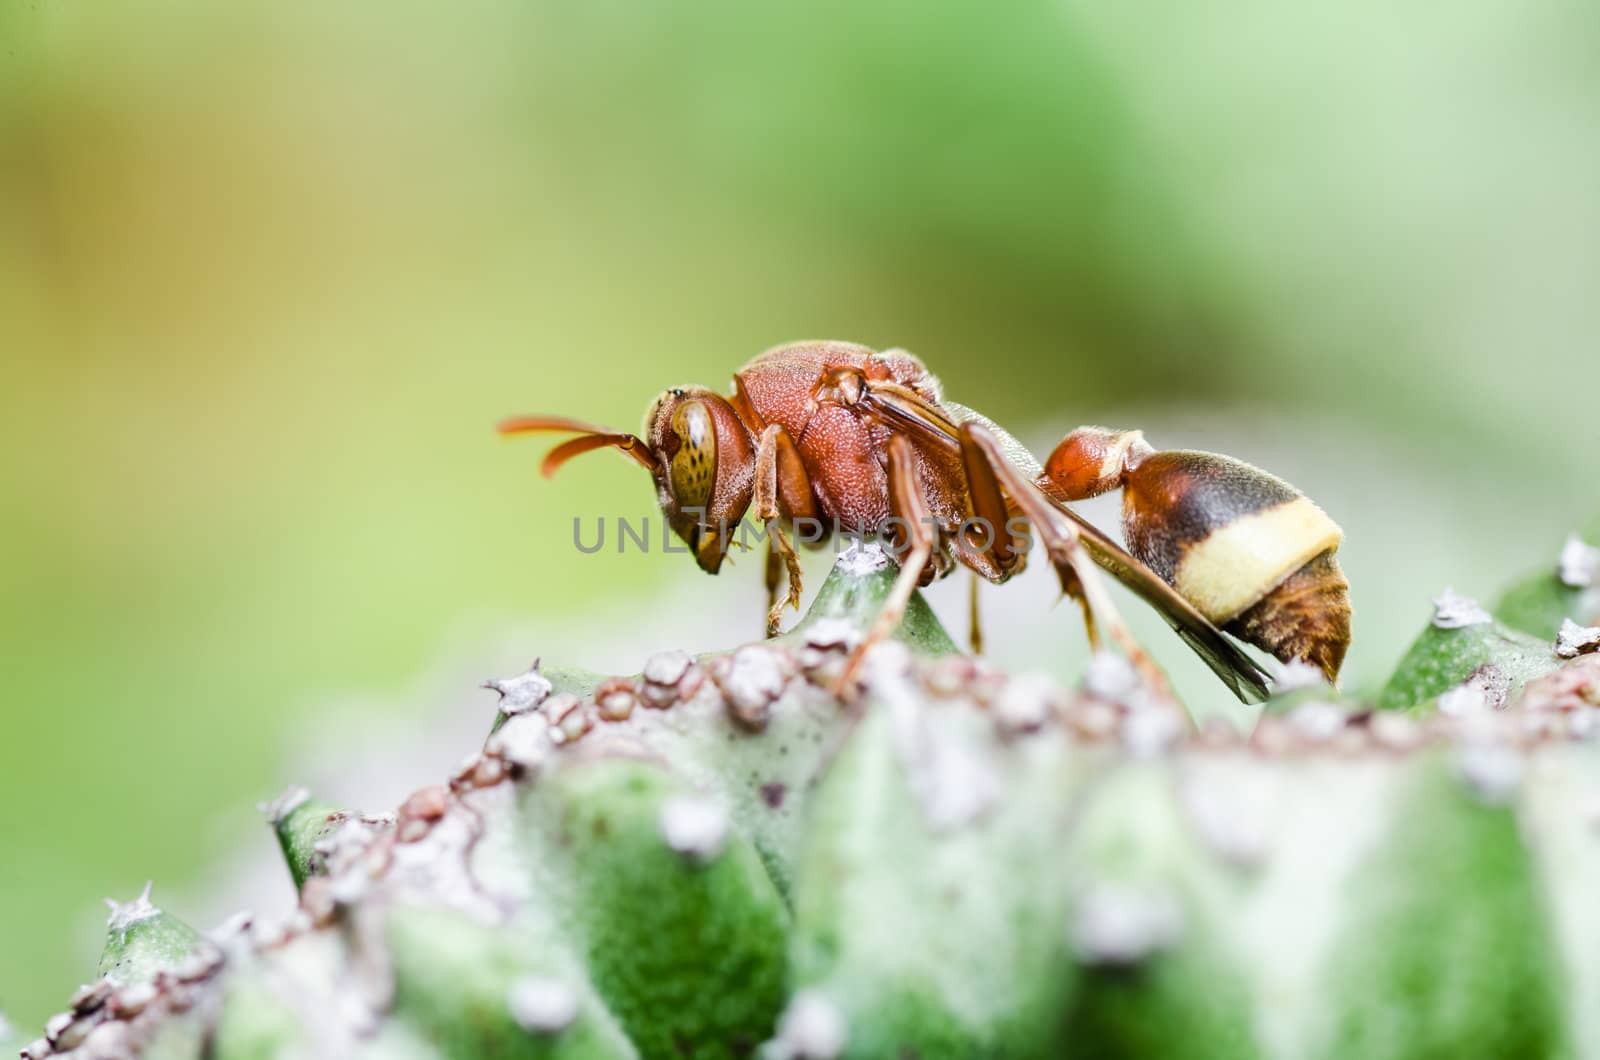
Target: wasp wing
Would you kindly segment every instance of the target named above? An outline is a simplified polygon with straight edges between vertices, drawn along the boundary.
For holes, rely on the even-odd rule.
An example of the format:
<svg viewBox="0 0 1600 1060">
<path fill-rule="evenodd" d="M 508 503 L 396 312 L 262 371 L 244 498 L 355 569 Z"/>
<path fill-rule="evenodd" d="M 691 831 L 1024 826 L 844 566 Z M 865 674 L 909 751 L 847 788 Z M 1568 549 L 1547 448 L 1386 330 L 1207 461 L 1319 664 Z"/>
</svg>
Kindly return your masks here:
<svg viewBox="0 0 1600 1060">
<path fill-rule="evenodd" d="M 1240 700 L 1247 702 L 1263 700 L 1271 692 L 1267 674 L 1238 646 L 1167 583 L 1098 528 L 1063 503 L 1034 486 L 1034 496 L 1071 522 L 1077 536 L 1095 562 L 1157 611 L 1192 650 L 1197 653 Z M 951 402 L 936 404 L 900 384 L 869 380 L 856 406 L 879 421 L 919 440 L 960 455 L 960 425 L 967 422 L 983 425 L 995 438 L 1008 461 L 1034 483 L 1043 472 L 1038 460 L 1009 434 L 979 413 Z"/>
</svg>

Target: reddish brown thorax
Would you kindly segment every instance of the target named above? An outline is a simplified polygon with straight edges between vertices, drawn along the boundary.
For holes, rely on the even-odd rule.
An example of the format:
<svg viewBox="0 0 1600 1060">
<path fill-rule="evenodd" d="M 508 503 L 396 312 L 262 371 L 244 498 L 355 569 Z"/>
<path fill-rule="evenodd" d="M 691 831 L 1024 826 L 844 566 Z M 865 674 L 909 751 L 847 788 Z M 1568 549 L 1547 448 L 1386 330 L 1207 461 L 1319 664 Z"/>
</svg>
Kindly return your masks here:
<svg viewBox="0 0 1600 1060">
<path fill-rule="evenodd" d="M 812 492 L 824 520 L 835 521 L 846 531 L 869 534 L 881 529 L 891 513 L 886 469 L 889 429 L 861 415 L 854 407 L 867 381 L 898 383 L 934 404 L 940 400 L 938 381 L 916 357 L 903 351 L 876 352 L 867 347 L 843 342 L 811 342 L 779 347 L 759 355 L 736 373 L 737 405 L 742 397 L 748 425 L 757 436 L 769 424 L 780 424 L 796 442 L 811 478 Z M 958 478 L 960 465 L 941 452 L 918 446 L 919 467 L 933 486 L 929 499 L 934 516 L 961 518 L 964 485 Z"/>
</svg>

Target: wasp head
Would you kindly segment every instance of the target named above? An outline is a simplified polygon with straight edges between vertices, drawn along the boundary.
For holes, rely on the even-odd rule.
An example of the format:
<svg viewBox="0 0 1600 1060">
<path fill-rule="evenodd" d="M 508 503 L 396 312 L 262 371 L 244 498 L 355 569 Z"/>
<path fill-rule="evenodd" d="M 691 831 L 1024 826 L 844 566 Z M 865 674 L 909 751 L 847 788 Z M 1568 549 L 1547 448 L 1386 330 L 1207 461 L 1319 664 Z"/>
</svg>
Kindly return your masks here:
<svg viewBox="0 0 1600 1060">
<path fill-rule="evenodd" d="M 751 504 L 756 448 L 750 432 L 727 399 L 703 387 L 679 387 L 662 393 L 646 413 L 643 438 L 562 417 L 533 415 L 509 418 L 499 425 L 499 433 L 569 432 L 578 435 L 551 449 L 540 466 L 547 478 L 574 456 L 603 448 L 616 448 L 650 472 L 655 483 L 659 505 L 669 527 L 687 544 L 702 569 L 716 574 L 739 522 Z"/>
<path fill-rule="evenodd" d="M 751 503 L 755 468 L 755 443 L 746 426 L 726 399 L 704 387 L 681 387 L 661 393 L 647 413 L 645 423 L 646 443 L 659 464 L 654 472 L 660 509 L 672 529 L 689 547 L 702 569 L 715 574 L 724 559 L 732 536 Z"/>
</svg>

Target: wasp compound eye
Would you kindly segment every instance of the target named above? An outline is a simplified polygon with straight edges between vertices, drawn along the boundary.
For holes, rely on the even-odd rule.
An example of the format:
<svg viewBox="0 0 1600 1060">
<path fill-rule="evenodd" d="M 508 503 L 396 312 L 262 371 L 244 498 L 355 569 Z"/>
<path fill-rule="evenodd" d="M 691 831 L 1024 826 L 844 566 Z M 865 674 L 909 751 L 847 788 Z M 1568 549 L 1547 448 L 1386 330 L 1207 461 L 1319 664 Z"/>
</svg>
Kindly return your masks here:
<svg viewBox="0 0 1600 1060">
<path fill-rule="evenodd" d="M 671 427 L 679 442 L 677 452 L 671 457 L 669 470 L 671 491 L 679 506 L 685 508 L 707 508 L 712 496 L 716 471 L 716 437 L 712 415 L 702 402 L 691 400 L 682 403 L 672 414 Z"/>
</svg>

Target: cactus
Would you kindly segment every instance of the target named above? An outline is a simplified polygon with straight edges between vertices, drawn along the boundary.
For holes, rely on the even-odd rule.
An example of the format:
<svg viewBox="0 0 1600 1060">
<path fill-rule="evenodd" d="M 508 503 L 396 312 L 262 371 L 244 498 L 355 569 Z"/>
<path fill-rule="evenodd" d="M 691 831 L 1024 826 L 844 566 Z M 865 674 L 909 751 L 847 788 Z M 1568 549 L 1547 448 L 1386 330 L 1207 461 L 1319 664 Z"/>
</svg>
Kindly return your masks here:
<svg viewBox="0 0 1600 1060">
<path fill-rule="evenodd" d="M 827 690 L 893 580 L 882 553 L 856 548 L 840 559 L 805 620 L 775 640 L 699 657 L 664 652 L 623 678 L 543 667 L 487 684 L 502 697 L 483 747 L 444 782 L 418 790 L 391 814 L 350 813 L 291 790 L 266 807 L 300 903 L 284 924 L 239 919 L 203 935 L 153 904 L 149 892 L 113 908 L 100 973 L 21 1055 L 200 1057 L 771 1057 L 1217 1057 L 1600 1056 L 1600 833 L 1600 660 L 1588 631 L 1531 634 L 1516 592 L 1504 625 L 1474 603 L 1447 593 L 1373 709 L 1343 699 L 1306 668 L 1291 668 L 1251 734 L 1191 725 L 1179 706 L 1115 655 L 1098 654 L 1075 689 L 1035 675 L 1009 675 L 959 653 L 919 599 L 895 639 L 868 656 L 862 698 L 847 705 Z"/>
</svg>

